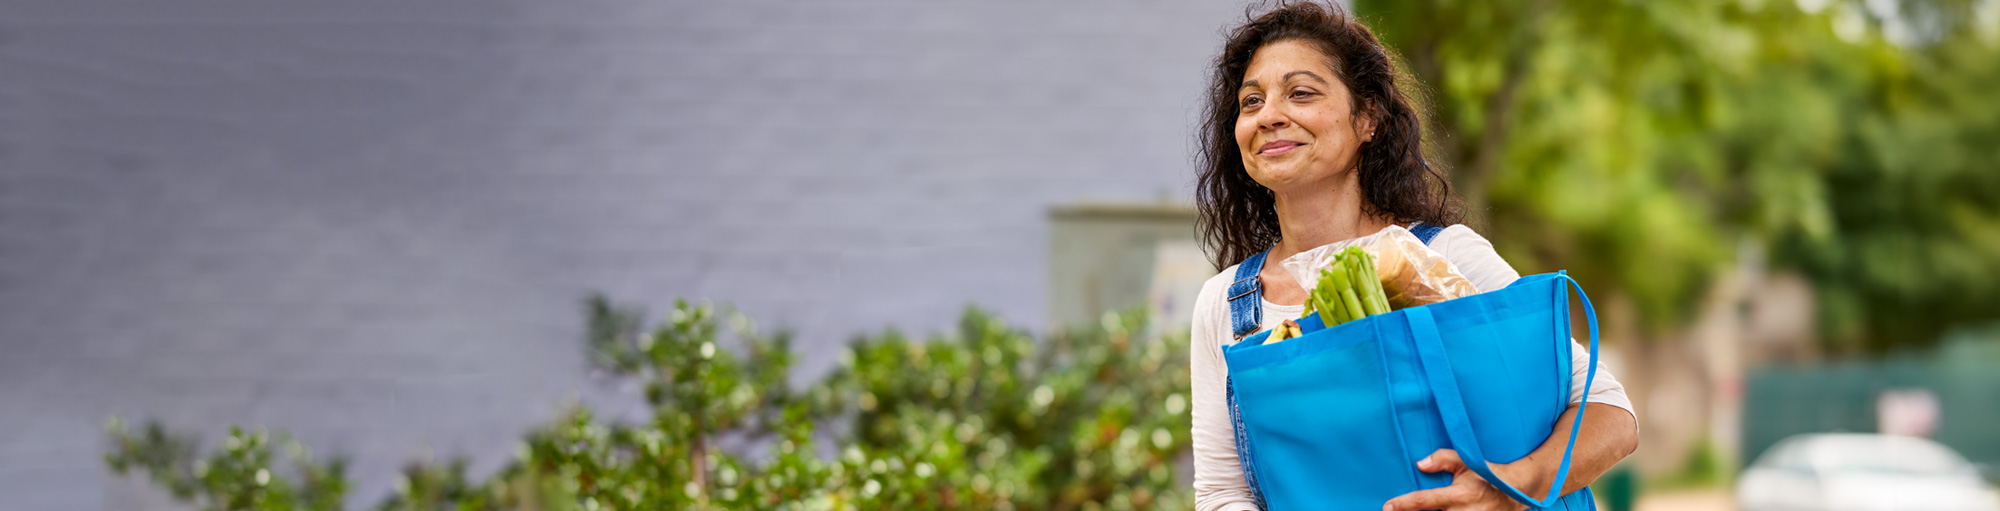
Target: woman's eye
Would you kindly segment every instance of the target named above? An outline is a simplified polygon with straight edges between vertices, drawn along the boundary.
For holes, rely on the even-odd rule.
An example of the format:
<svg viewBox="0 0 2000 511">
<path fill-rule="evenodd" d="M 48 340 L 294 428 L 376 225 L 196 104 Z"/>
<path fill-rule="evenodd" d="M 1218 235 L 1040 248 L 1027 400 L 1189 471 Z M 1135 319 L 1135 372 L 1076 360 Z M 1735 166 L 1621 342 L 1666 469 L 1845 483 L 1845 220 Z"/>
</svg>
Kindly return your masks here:
<svg viewBox="0 0 2000 511">
<path fill-rule="evenodd" d="M 1291 97 L 1295 99 L 1301 99 L 1313 96 L 1315 93 L 1311 91 L 1305 90 L 1296 90 L 1292 92 Z"/>
<path fill-rule="evenodd" d="M 1257 96 L 1249 96 L 1240 100 L 1240 106 L 1244 108 L 1252 107 L 1262 103 L 1262 98 Z"/>
</svg>

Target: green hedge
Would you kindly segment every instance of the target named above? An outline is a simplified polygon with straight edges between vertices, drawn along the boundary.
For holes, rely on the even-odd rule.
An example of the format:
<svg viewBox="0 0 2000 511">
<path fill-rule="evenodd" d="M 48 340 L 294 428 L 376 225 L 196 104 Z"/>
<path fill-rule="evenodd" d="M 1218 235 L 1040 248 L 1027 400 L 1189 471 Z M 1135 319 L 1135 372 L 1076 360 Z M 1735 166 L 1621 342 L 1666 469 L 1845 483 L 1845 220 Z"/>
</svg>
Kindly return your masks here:
<svg viewBox="0 0 2000 511">
<path fill-rule="evenodd" d="M 786 332 L 762 333 L 740 315 L 682 302 L 660 323 L 649 328 L 641 314 L 598 297 L 588 301 L 586 345 L 594 367 L 641 383 L 653 415 L 642 424 L 607 421 L 580 407 L 525 435 L 517 459 L 493 475 L 467 475 L 464 461 L 409 465 L 395 492 L 374 508 L 384 510 L 920 509 L 1114 510 L 1192 507 L 1184 466 L 1189 450 L 1187 343 L 1184 333 L 1145 335 L 1142 314 L 1107 316 L 1100 325 L 1036 339 L 976 310 L 967 310 L 955 333 L 919 340 L 891 331 L 850 342 L 836 371 L 798 390 L 787 383 L 795 358 Z M 308 449 L 279 435 L 233 429 L 219 449 L 202 453 L 191 436 L 152 422 L 134 432 L 113 418 L 106 461 L 116 473 L 142 472 L 177 498 L 208 510 L 343 510 L 351 487 L 344 458 L 314 458 Z"/>
</svg>

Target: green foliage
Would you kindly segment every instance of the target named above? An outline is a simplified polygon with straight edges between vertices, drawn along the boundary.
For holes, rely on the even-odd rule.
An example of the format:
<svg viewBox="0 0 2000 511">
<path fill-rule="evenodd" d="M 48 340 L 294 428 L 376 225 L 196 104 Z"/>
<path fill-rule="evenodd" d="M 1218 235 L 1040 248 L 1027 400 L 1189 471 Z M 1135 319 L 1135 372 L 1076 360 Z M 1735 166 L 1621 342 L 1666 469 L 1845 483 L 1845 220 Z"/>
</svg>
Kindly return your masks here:
<svg viewBox="0 0 2000 511">
<path fill-rule="evenodd" d="M 346 464 L 340 457 L 316 462 L 303 445 L 284 439 L 291 462 L 289 473 L 273 465 L 272 438 L 265 432 L 246 433 L 234 427 L 223 441 L 222 448 L 202 458 L 196 458 L 195 440 L 188 436 L 169 433 L 159 423 L 150 423 L 138 434 L 128 433 L 122 421 L 114 418 L 106 425 L 112 436 L 112 451 L 105 458 L 113 472 L 122 475 L 134 470 L 145 472 L 178 499 L 196 504 L 206 511 L 339 511 L 350 484 L 345 474 Z"/>
<path fill-rule="evenodd" d="M 956 336 L 912 343 L 893 332 L 851 346 L 851 361 L 814 393 L 818 405 L 834 410 L 853 409 L 852 431 L 863 452 L 904 450 L 903 459 L 932 465 L 948 487 L 973 490 L 941 493 L 971 499 L 946 508 L 1085 509 L 1094 504 L 1115 510 L 1191 505 L 1173 479 L 1174 460 L 1189 447 L 1187 347 L 1182 337 L 1151 338 L 1140 335 L 1145 318 L 1132 314 L 1108 317 L 1097 327 L 1054 336 L 1040 343 L 977 311 L 967 311 Z"/>
<path fill-rule="evenodd" d="M 482 481 L 467 478 L 464 461 L 410 465 L 395 493 L 375 508 L 393 510 L 963 509 L 1110 510 L 1191 507 L 1187 486 L 1176 482 L 1176 467 L 1189 450 L 1187 349 L 1185 336 L 1142 336 L 1144 318 L 1136 314 L 1107 316 L 1101 325 L 1036 340 L 977 310 L 967 310 L 956 332 L 919 341 L 892 331 L 852 342 L 834 373 L 798 392 L 786 380 L 794 358 L 787 333 L 761 334 L 744 318 L 704 305 L 679 303 L 662 324 L 646 332 L 640 313 L 594 297 L 587 303 L 587 347 L 594 367 L 641 383 L 653 414 L 643 423 L 606 422 L 581 406 L 525 437 L 517 461 Z M 297 445 L 294 470 L 275 471 L 264 435 L 231 433 L 222 450 L 197 463 L 193 439 L 169 434 L 156 422 L 135 435 L 114 421 L 110 465 L 121 474 L 137 468 L 179 498 L 213 510 L 340 510 L 347 485 L 341 460 L 313 463 Z M 718 316 L 730 316 L 733 335 L 724 336 Z"/>
<path fill-rule="evenodd" d="M 1498 249 L 1526 273 L 1566 267 L 1586 282 L 1632 298 L 1645 325 L 1656 329 L 1682 323 L 1707 285 L 1744 245 L 1764 249 L 1777 265 L 1802 270 L 1815 282 L 1828 339 L 1858 352 L 1931 344 L 1949 326 L 2000 317 L 1989 304 L 2000 296 L 2000 225 L 2000 97 L 1990 93 L 2000 68 L 1999 21 L 1973 14 L 1973 1 L 1923 0 L 1890 3 L 1830 0 L 1811 13 L 1786 0 L 1692 0 L 1669 2 L 1574 0 L 1358 0 L 1357 9 L 1432 90 L 1440 156 L 1453 170 L 1454 182 L 1485 219 Z M 1892 14 L 1871 9 L 1871 4 L 1897 6 Z"/>
</svg>

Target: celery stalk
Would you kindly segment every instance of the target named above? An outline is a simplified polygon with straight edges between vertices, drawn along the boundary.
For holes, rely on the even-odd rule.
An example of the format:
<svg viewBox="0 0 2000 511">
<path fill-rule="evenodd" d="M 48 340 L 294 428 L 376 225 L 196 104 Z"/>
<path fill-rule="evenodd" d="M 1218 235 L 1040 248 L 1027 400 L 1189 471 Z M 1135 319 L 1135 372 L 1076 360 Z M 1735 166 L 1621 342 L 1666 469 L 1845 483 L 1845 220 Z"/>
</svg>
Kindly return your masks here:
<svg viewBox="0 0 2000 511">
<path fill-rule="evenodd" d="M 1353 279 L 1359 287 L 1361 294 L 1360 298 L 1369 315 L 1389 313 L 1384 292 L 1374 269 L 1373 257 L 1363 252 L 1357 251 L 1357 264 L 1351 265 L 1350 269 L 1354 272 Z"/>
<path fill-rule="evenodd" d="M 1355 315 L 1350 321 L 1354 319 L 1359 319 L 1371 315 L 1363 307 L 1352 287 L 1341 291 L 1342 297 L 1348 309 L 1354 311 Z"/>
<path fill-rule="evenodd" d="M 1320 282 L 1308 296 L 1308 302 L 1313 304 L 1324 325 L 1329 326 L 1338 324 L 1337 317 L 1338 313 L 1337 306 L 1327 299 L 1327 291 L 1330 286 L 1323 277 Z"/>
<path fill-rule="evenodd" d="M 1330 277 L 1332 286 L 1328 289 L 1329 299 L 1334 302 L 1339 312 L 1337 316 L 1340 322 L 1344 323 L 1358 318 L 1363 311 L 1358 307 L 1350 305 L 1345 296 L 1351 289 L 1351 283 L 1345 270 L 1347 261 L 1345 257 L 1337 257 L 1333 263 L 1322 273 L 1324 277 Z M 1323 278 L 1321 286 L 1326 286 L 1329 279 Z"/>
</svg>

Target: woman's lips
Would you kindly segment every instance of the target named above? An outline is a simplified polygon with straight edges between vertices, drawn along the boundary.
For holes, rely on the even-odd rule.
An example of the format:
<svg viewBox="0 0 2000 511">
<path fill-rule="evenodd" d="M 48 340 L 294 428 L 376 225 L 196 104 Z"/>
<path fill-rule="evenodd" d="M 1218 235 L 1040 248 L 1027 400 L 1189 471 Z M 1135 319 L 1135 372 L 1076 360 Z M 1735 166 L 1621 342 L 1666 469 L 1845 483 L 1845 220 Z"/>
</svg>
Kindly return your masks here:
<svg viewBox="0 0 2000 511">
<path fill-rule="evenodd" d="M 1263 156 L 1275 156 L 1284 154 L 1304 145 L 1303 143 L 1294 141 L 1275 141 L 1264 145 L 1260 149 L 1259 154 Z"/>
</svg>

